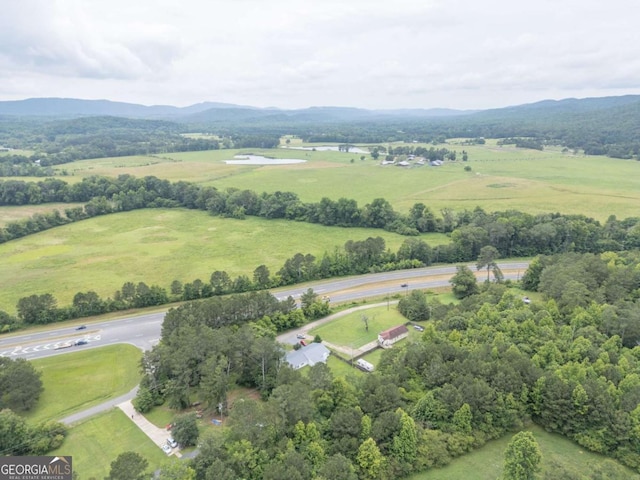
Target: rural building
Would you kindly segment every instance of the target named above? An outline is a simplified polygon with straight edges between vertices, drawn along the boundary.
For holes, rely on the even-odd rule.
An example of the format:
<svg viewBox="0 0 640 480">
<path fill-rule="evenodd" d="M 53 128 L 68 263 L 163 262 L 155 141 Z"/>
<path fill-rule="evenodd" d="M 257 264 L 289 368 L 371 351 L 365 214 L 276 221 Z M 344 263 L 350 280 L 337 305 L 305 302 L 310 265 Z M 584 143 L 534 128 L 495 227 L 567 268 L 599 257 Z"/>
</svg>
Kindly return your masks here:
<svg viewBox="0 0 640 480">
<path fill-rule="evenodd" d="M 363 359 L 359 359 L 356 361 L 356 365 L 362 369 L 370 372 L 374 370 L 374 365 L 370 363 Z"/>
<path fill-rule="evenodd" d="M 382 347 L 386 348 L 391 346 L 398 341 L 408 336 L 408 328 L 404 325 L 400 325 L 391 328 L 382 332 L 378 336 L 378 342 Z"/>
<path fill-rule="evenodd" d="M 299 369 L 305 366 L 312 366 L 319 362 L 326 363 L 330 353 L 329 349 L 320 343 L 311 343 L 311 344 L 304 346 L 298 350 L 291 351 L 286 355 L 285 360 L 290 364 L 293 369 Z"/>
</svg>

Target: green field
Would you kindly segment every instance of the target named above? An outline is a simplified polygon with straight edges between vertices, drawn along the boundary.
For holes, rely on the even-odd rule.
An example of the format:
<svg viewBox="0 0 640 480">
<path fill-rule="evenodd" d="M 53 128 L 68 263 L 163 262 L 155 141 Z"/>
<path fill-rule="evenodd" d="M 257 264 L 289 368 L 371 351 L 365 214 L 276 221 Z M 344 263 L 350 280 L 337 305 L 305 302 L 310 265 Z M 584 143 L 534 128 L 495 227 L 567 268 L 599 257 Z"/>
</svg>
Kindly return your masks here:
<svg viewBox="0 0 640 480">
<path fill-rule="evenodd" d="M 44 391 L 35 409 L 24 416 L 32 423 L 53 420 L 59 420 L 69 415 L 127 393 L 137 385 L 140 379 L 139 364 L 142 354 L 138 348 L 128 344 L 121 344 L 62 354 L 30 361 L 38 371 L 42 372 Z"/>
<path fill-rule="evenodd" d="M 598 156 L 579 156 L 565 153 L 553 148 L 542 151 L 496 146 L 495 141 L 490 141 L 485 145 L 462 146 L 450 144 L 437 145 L 460 153 L 464 149 L 469 153 L 469 162 L 448 163 L 440 167 L 401 168 L 393 166 L 382 166 L 367 155 L 364 161 L 359 160 L 362 154 L 324 151 L 276 150 L 253 150 L 252 153 L 281 158 L 300 158 L 308 161 L 304 164 L 271 166 L 242 166 L 225 164 L 224 160 L 248 151 L 228 150 L 176 153 L 147 157 L 123 157 L 80 161 L 58 167 L 75 175 L 64 179 L 71 182 L 89 175 L 115 176 L 126 173 L 138 176 L 153 175 L 174 181 L 183 180 L 224 188 L 231 187 L 271 192 L 276 190 L 296 192 L 303 201 L 318 201 L 325 196 L 335 200 L 341 197 L 356 199 L 361 206 L 378 197 L 386 198 L 399 211 L 407 211 L 415 202 L 423 202 L 437 212 L 444 208 L 472 209 L 479 205 L 488 211 L 515 209 L 531 213 L 552 212 L 588 215 L 603 221 L 612 213 L 621 218 L 636 216 L 640 195 L 640 163 Z M 465 165 L 471 167 L 470 173 L 464 170 Z"/>
<path fill-rule="evenodd" d="M 567 473 L 571 473 L 573 479 L 588 480 L 594 477 L 594 471 L 606 468 L 614 473 L 609 476 L 602 476 L 597 478 L 633 480 L 640 480 L 640 475 L 614 461 L 603 456 L 587 451 L 567 438 L 558 435 L 545 432 L 542 428 L 533 425 L 527 429 L 533 433 L 542 451 L 542 472 L 539 478 L 560 479 L 568 478 Z M 431 470 L 408 477 L 411 480 L 496 480 L 502 473 L 504 458 L 504 452 L 513 434 L 508 434 L 501 438 L 487 443 L 484 447 L 456 459 L 445 467 Z"/>
<path fill-rule="evenodd" d="M 318 335 L 325 341 L 333 344 L 357 348 L 377 339 L 378 333 L 391 327 L 405 323 L 406 319 L 394 308 L 387 309 L 387 306 L 377 307 L 351 313 L 334 321 L 328 323 L 309 331 L 309 335 L 313 336 Z M 365 326 L 365 323 L 362 318 L 364 314 L 368 319 L 368 331 Z"/>
<path fill-rule="evenodd" d="M 278 220 L 251 218 L 238 220 L 213 217 L 204 212 L 178 209 L 155 209 L 135 211 L 99 217 L 63 226 L 0 245 L 0 310 L 15 312 L 17 301 L 26 295 L 52 293 L 61 306 L 71 304 L 74 293 L 94 290 L 103 298 L 109 297 L 127 281 L 156 284 L 168 289 L 172 281 L 176 279 L 184 283 L 198 279 L 208 282 L 213 271 L 225 271 L 233 278 L 243 273 L 252 278 L 253 270 L 261 264 L 267 265 L 273 275 L 297 252 L 319 256 L 343 245 L 348 240 L 363 240 L 370 236 L 384 238 L 389 249 L 395 252 L 406 238 L 380 229 L 349 229 Z M 425 235 L 424 240 L 434 245 L 447 241 L 445 235 Z"/>
<path fill-rule="evenodd" d="M 111 462 L 115 460 L 119 454 L 129 451 L 136 452 L 148 460 L 150 473 L 169 461 L 176 461 L 174 457 L 168 457 L 120 410 L 115 408 L 107 412 L 91 418 L 72 428 L 63 445 L 58 449 L 47 454 L 52 455 L 71 455 L 73 459 L 73 467 L 83 480 L 92 478 L 101 479 L 108 475 Z"/>
</svg>

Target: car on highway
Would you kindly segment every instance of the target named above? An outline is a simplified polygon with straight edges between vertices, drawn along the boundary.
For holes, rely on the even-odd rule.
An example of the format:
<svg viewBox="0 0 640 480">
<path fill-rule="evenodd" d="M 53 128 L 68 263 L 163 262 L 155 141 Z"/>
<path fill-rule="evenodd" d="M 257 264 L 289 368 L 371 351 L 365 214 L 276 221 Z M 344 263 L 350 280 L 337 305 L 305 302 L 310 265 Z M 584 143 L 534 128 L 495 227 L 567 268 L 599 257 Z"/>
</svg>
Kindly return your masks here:
<svg viewBox="0 0 640 480">
<path fill-rule="evenodd" d="M 78 330 L 83 330 L 87 328 L 87 326 L 86 325 L 83 325 L 79 326 L 75 329 Z"/>
<path fill-rule="evenodd" d="M 78 346 L 80 345 L 84 345 L 88 344 L 88 341 L 83 339 L 79 339 L 74 342 L 74 345 Z"/>
<path fill-rule="evenodd" d="M 406 288 L 408 287 L 408 283 L 404 283 L 399 286 L 402 288 Z"/>
</svg>

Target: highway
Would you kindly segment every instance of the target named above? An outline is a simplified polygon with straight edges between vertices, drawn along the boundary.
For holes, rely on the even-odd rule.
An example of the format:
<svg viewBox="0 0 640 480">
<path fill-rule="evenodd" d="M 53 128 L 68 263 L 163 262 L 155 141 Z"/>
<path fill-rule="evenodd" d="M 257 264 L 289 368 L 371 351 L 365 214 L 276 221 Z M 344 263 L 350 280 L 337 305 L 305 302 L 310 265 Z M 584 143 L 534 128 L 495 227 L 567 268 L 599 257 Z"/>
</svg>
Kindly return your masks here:
<svg viewBox="0 0 640 480">
<path fill-rule="evenodd" d="M 44 330 L 40 329 L 36 331 L 5 335 L 0 338 L 0 357 L 33 359 L 120 343 L 129 343 L 143 350 L 148 350 L 159 341 L 165 311 L 138 315 L 114 320 L 94 322 L 87 318 L 86 329 L 77 330 L 77 320 L 71 325 L 54 324 Z M 320 296 L 328 296 L 332 304 L 346 303 L 373 297 L 381 298 L 406 293 L 414 289 L 436 288 L 450 285 L 449 280 L 456 272 L 456 266 L 440 266 L 363 275 L 312 282 L 285 288 L 274 289 L 270 292 L 281 300 L 291 296 L 298 299 L 309 287 Z M 528 262 L 506 262 L 499 265 L 506 279 L 519 280 L 528 267 Z M 486 279 L 486 269 L 476 272 L 479 281 Z M 78 340 L 86 341 L 85 345 L 74 345 Z M 475 264 L 467 265 L 475 272 Z"/>
</svg>

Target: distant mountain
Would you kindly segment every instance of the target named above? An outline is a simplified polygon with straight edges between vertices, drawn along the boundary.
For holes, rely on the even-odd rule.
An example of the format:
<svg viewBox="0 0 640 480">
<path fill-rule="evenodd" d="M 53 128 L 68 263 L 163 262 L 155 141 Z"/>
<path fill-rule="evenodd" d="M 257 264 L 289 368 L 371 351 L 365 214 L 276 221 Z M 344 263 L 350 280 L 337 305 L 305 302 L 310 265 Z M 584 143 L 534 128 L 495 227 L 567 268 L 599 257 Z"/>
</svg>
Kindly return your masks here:
<svg viewBox="0 0 640 480">
<path fill-rule="evenodd" d="M 545 100 L 533 103 L 507 107 L 503 108 L 485 110 L 475 113 L 474 118 L 526 116 L 541 114 L 545 115 L 574 114 L 593 112 L 626 106 L 640 102 L 640 95 L 626 95 L 624 96 L 600 97 L 579 99 L 573 98 L 558 100 Z"/>
<path fill-rule="evenodd" d="M 23 100 L 0 102 L 0 115 L 26 116 L 63 117 L 92 116 L 113 116 L 139 118 L 168 118 L 188 115 L 214 108 L 221 109 L 242 108 L 236 105 L 214 102 L 204 102 L 182 108 L 168 105 L 158 105 L 150 106 L 105 100 L 90 100 L 63 98 L 31 98 Z"/>
<path fill-rule="evenodd" d="M 378 118 L 399 117 L 433 117 L 463 115 L 473 112 L 447 109 L 415 109 L 373 110 L 345 107 L 331 107 L 324 106 L 290 110 L 273 108 L 264 108 L 216 102 L 204 102 L 185 107 L 177 107 L 169 105 L 156 105 L 150 106 L 105 100 L 89 100 L 65 98 L 32 98 L 18 101 L 0 101 L 0 115 L 9 116 L 32 116 L 65 118 L 87 116 L 110 116 L 155 119 L 168 119 L 199 123 L 233 121 L 260 121 L 266 119 L 272 119 L 277 121 L 290 120 L 304 122 L 333 122 L 367 120 Z"/>
</svg>

